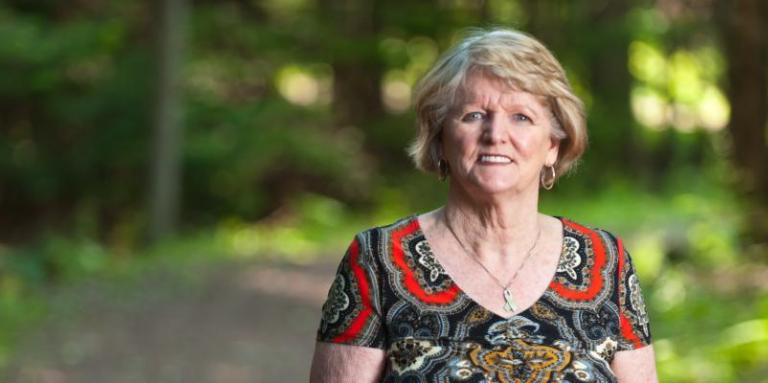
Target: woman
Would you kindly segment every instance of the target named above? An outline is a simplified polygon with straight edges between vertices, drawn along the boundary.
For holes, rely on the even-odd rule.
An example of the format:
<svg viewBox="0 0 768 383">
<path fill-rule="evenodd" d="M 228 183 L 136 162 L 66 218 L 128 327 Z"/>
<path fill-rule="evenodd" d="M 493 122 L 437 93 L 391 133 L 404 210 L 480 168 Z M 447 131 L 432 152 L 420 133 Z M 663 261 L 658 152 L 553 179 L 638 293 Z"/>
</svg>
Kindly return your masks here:
<svg viewBox="0 0 768 383">
<path fill-rule="evenodd" d="M 657 380 L 646 311 L 631 261 L 619 238 L 604 230 L 592 229 L 562 217 L 549 217 L 538 212 L 539 188 L 551 189 L 558 176 L 568 171 L 583 153 L 587 139 L 583 107 L 569 85 L 562 67 L 540 42 L 517 31 L 500 29 L 472 34 L 444 55 L 420 83 L 415 94 L 419 133 L 410 153 L 419 168 L 450 182 L 446 206 L 428 213 L 405 218 L 387 226 L 370 229 L 356 236 L 343 259 L 323 310 L 311 375 L 312 382 L 653 382 Z"/>
</svg>

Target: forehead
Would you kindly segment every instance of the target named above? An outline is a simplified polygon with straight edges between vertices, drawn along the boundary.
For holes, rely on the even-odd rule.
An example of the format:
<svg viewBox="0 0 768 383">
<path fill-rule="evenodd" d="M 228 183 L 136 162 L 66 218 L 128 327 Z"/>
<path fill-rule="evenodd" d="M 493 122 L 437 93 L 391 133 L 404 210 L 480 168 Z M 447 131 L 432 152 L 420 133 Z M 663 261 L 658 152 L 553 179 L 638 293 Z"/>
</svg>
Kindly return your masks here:
<svg viewBox="0 0 768 383">
<path fill-rule="evenodd" d="M 545 98 L 541 96 L 522 90 L 509 82 L 499 78 L 476 72 L 469 75 L 464 83 L 464 86 L 460 89 L 458 101 L 459 106 L 469 105 L 492 106 L 499 106 L 504 107 L 523 104 L 528 107 L 536 109 L 545 109 Z"/>
</svg>

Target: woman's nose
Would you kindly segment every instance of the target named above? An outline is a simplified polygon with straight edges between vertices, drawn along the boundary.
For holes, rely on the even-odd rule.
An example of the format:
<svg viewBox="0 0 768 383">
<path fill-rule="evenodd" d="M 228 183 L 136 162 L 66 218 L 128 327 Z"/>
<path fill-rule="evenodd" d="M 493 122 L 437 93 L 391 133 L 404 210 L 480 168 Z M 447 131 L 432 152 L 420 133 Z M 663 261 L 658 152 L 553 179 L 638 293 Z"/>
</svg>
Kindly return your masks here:
<svg viewBox="0 0 768 383">
<path fill-rule="evenodd" d="M 486 143 L 491 144 L 495 144 L 503 142 L 505 139 L 505 130 L 504 123 L 503 119 L 496 115 L 491 115 L 486 121 L 483 127 L 483 131 L 482 138 Z"/>
</svg>

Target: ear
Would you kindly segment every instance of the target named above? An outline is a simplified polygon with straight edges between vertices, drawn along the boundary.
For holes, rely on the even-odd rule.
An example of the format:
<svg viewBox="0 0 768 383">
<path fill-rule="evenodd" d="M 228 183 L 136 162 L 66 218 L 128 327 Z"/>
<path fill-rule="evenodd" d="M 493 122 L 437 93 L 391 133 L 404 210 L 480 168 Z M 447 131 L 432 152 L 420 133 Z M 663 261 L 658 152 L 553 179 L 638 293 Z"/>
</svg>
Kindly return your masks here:
<svg viewBox="0 0 768 383">
<path fill-rule="evenodd" d="M 560 140 L 550 136 L 550 143 L 546 156 L 545 160 L 545 164 L 553 165 L 557 162 L 560 146 Z"/>
</svg>

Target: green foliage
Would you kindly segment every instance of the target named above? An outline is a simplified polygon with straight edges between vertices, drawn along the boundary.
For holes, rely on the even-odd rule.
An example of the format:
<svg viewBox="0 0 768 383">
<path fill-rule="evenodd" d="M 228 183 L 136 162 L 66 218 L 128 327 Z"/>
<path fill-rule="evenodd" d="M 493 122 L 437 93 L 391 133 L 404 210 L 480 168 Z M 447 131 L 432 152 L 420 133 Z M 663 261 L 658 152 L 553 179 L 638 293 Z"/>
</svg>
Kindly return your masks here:
<svg viewBox="0 0 768 383">
<path fill-rule="evenodd" d="M 768 339 L 766 331 L 765 311 L 766 297 L 755 296 L 746 291 L 728 294 L 716 293 L 707 288 L 707 281 L 694 281 L 679 270 L 669 270 L 652 293 L 653 320 L 656 324 L 654 333 L 660 380 L 674 382 L 715 382 L 766 381 L 764 362 L 768 356 Z M 674 304 L 661 305 L 659 301 L 667 301 L 670 296 L 676 296 Z M 695 293 L 687 292 L 695 287 Z"/>
<path fill-rule="evenodd" d="M 730 109 L 721 85 L 728 58 L 722 54 L 707 18 L 688 8 L 677 11 L 635 2 L 615 2 L 604 9 L 593 2 L 451 1 L 377 2 L 366 15 L 366 2 L 357 2 L 359 8 L 307 0 L 194 2 L 188 26 L 187 52 L 183 64 L 184 116 L 182 228 L 180 236 L 144 249 L 146 178 L 150 162 L 153 68 L 152 10 L 144 3 L 114 1 L 92 3 L 7 1 L 0 7 L 0 229 L 0 293 L 0 366 L 11 353 L 15 339 L 45 313 L 45 290 L 97 276 L 117 280 L 164 262 L 172 264 L 244 257 L 276 258 L 303 263 L 325 256 L 337 259 L 358 230 L 442 205 L 447 185 L 414 170 L 404 150 L 414 133 L 411 89 L 440 53 L 468 26 L 512 25 L 533 33 L 553 49 L 588 108 L 591 146 L 576 174 L 559 182 L 556 192 L 542 194 L 542 210 L 606 228 L 623 238 L 634 259 L 649 298 L 662 380 L 693 382 L 766 381 L 768 299 L 731 274 L 755 272 L 765 265 L 743 263 L 739 234 L 745 208 L 725 185 L 734 177 L 727 161 L 728 141 L 722 130 Z M 369 101 L 357 120 L 346 119 L 341 98 L 337 78 L 348 78 L 356 96 Z M 380 80 L 379 89 L 366 87 L 370 78 Z"/>
<path fill-rule="evenodd" d="M 768 355 L 768 324 L 764 319 L 768 313 L 768 296 L 753 293 L 742 281 L 759 275 L 764 266 L 739 266 L 735 253 L 735 219 L 724 219 L 734 204 L 721 189 L 669 190 L 658 195 L 618 186 L 595 195 L 567 196 L 556 193 L 548 197 L 544 207 L 547 212 L 594 224 L 620 235 L 625 241 L 641 277 L 652 320 L 652 328 L 662 382 L 716 382 L 761 381 L 765 375 L 762 362 Z M 278 212 L 267 221 L 252 223 L 232 217 L 209 229 L 199 230 L 160 244 L 139 253 L 112 254 L 96 242 L 85 239 L 75 240 L 52 236 L 38 245 L 3 253 L 4 274 L 0 280 L 3 310 L 0 316 L 0 333 L 7 335 L 0 339 L 0 364 L 11 352 L 13 343 L 44 311 L 43 300 L 37 287 L 46 280 L 47 270 L 60 270 L 59 283 L 73 283 L 97 276 L 115 281 L 140 275 L 162 264 L 175 265 L 248 257 L 302 263 L 324 258 L 331 262 L 338 260 L 354 234 L 364 228 L 387 223 L 406 214 L 434 207 L 441 196 L 426 198 L 424 205 L 416 206 L 402 188 L 381 189 L 377 202 L 379 209 L 363 214 L 356 213 L 342 202 L 314 194 L 305 194 L 290 203 L 291 209 Z M 694 206 L 708 206 L 702 212 Z M 706 243 L 718 243 L 709 249 Z"/>
</svg>

